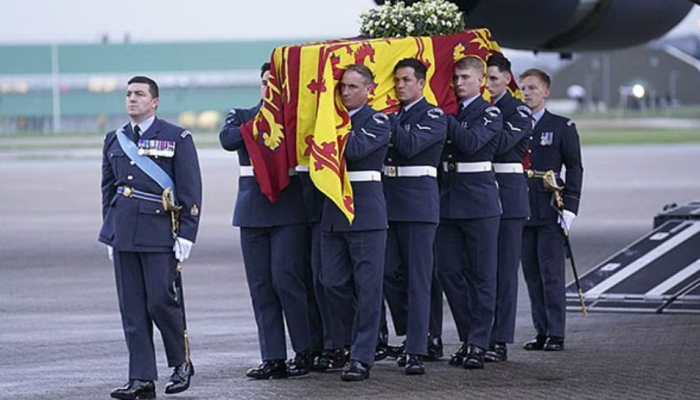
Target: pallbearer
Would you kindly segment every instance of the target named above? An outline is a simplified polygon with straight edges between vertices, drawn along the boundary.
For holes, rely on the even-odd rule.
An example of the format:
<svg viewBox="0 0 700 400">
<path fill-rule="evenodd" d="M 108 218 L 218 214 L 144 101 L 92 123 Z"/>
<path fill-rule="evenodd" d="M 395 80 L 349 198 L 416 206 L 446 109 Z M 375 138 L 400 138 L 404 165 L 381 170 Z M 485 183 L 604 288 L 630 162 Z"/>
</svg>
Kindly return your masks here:
<svg viewBox="0 0 700 400">
<path fill-rule="evenodd" d="M 369 378 L 370 370 L 374 362 L 376 342 L 379 330 L 382 296 L 382 282 L 387 225 L 386 206 L 382 190 L 381 171 L 390 135 L 390 122 L 386 115 L 376 112 L 367 105 L 369 93 L 373 84 L 373 76 L 370 70 L 362 65 L 350 65 L 344 73 L 340 85 L 340 91 L 343 104 L 350 114 L 352 128 L 344 152 L 347 169 L 353 192 L 355 217 L 351 225 L 341 210 L 329 199 L 325 199 L 321 222 L 321 280 L 327 291 L 327 299 L 335 314 L 353 312 L 348 307 L 347 301 L 354 293 L 356 306 L 352 331 L 351 359 L 342 371 L 341 378 L 346 381 L 360 381 Z"/>
<path fill-rule="evenodd" d="M 389 280 L 401 275 L 406 288 L 408 303 L 406 320 L 407 328 L 405 355 L 399 358 L 398 364 L 404 368 L 406 374 L 423 374 L 425 370 L 422 358 L 429 354 L 427 349 L 431 299 L 430 298 L 433 269 L 433 247 L 439 216 L 439 203 L 437 179 L 437 170 L 446 134 L 446 120 L 443 111 L 428 102 L 423 95 L 426 79 L 427 67 L 418 60 L 411 58 L 399 61 L 394 68 L 394 79 L 397 97 L 401 103 L 401 111 L 393 120 L 393 133 L 384 168 L 384 191 L 387 202 L 389 221 L 385 274 Z"/>
<path fill-rule="evenodd" d="M 231 109 L 219 137 L 222 147 L 229 151 L 237 151 L 240 168 L 239 189 L 234 212 L 233 225 L 240 227 L 241 248 L 258 331 L 262 362 L 258 367 L 248 370 L 246 376 L 256 379 L 283 378 L 308 374 L 311 365 L 309 319 L 308 308 L 308 292 L 311 288 L 311 278 L 308 256 L 308 233 L 300 183 L 297 176 L 292 176 L 289 184 L 274 204 L 262 193 L 255 177 L 255 173 L 241 135 L 241 126 L 254 118 L 262 105 L 258 105 L 249 109 Z M 270 63 L 265 63 L 261 70 L 261 96 L 264 97 L 270 74 Z M 295 357 L 286 363 L 285 321 L 288 328 Z"/>
<path fill-rule="evenodd" d="M 492 98 L 492 103 L 500 109 L 503 116 L 503 127 L 493 165 L 499 187 L 500 198 L 503 209 L 499 227 L 496 308 L 489 348 L 486 354 L 486 361 L 507 361 L 507 343 L 513 343 L 517 305 L 518 269 L 519 268 L 522 243 L 522 232 L 525 221 L 529 214 L 529 206 L 526 177 L 523 173 L 522 159 L 529 146 L 532 126 L 530 109 L 512 96 L 507 89 L 513 79 L 510 60 L 500 54 L 494 54 L 487 61 L 487 86 Z"/>
<path fill-rule="evenodd" d="M 442 177 L 440 184 L 440 213 L 441 219 L 436 241 L 438 272 L 463 344 L 450 360 L 450 364 L 470 369 L 483 368 L 484 356 L 488 345 L 494 314 L 496 293 L 497 242 L 501 210 L 498 187 L 492 165 L 492 161 L 497 149 L 502 129 L 502 118 L 500 110 L 483 99 L 480 89 L 485 75 L 485 64 L 480 58 L 466 56 L 455 64 L 453 82 L 455 93 L 460 102 L 460 110 L 457 118 L 450 116 L 447 140 L 443 156 Z"/>
</svg>

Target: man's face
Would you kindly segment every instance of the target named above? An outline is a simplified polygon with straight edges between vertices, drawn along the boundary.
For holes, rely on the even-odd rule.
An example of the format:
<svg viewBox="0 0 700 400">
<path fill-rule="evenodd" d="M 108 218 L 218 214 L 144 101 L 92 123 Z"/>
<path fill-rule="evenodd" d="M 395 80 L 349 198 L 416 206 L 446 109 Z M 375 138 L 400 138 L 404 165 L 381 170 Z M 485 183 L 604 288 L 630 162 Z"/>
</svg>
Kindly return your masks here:
<svg viewBox="0 0 700 400">
<path fill-rule="evenodd" d="M 511 75 L 508 71 L 501 72 L 498 67 L 492 66 L 487 69 L 487 88 L 491 94 L 495 98 L 501 96 L 506 90 L 511 81 Z"/>
<path fill-rule="evenodd" d="M 527 106 L 531 108 L 534 113 L 544 108 L 545 101 L 549 96 L 550 92 L 549 89 L 542 80 L 535 76 L 526 76 L 521 82 L 521 86 L 524 96 L 524 100 Z"/>
<path fill-rule="evenodd" d="M 480 94 L 484 75 L 483 70 L 472 68 L 456 68 L 454 72 L 453 83 L 455 94 L 461 101 L 471 98 Z"/>
<path fill-rule="evenodd" d="M 405 105 L 413 103 L 422 97 L 425 84 L 425 79 L 417 79 L 413 68 L 409 67 L 405 67 L 403 68 L 399 68 L 394 74 L 395 89 L 400 102 Z"/>
<path fill-rule="evenodd" d="M 126 103 L 127 112 L 131 119 L 135 121 L 140 122 L 154 115 L 159 103 L 159 99 L 152 97 L 149 89 L 149 85 L 145 83 L 132 83 L 127 86 Z"/>
<path fill-rule="evenodd" d="M 363 106 L 367 103 L 370 90 L 370 86 L 371 82 L 366 82 L 365 78 L 355 71 L 349 70 L 344 73 L 340 85 L 340 92 L 343 103 L 348 110 L 352 110 L 357 109 Z"/>
<path fill-rule="evenodd" d="M 269 80 L 271 74 L 269 70 L 268 70 L 263 73 L 263 74 L 261 78 L 261 82 L 260 91 L 261 99 L 265 98 L 266 91 Z"/>
</svg>

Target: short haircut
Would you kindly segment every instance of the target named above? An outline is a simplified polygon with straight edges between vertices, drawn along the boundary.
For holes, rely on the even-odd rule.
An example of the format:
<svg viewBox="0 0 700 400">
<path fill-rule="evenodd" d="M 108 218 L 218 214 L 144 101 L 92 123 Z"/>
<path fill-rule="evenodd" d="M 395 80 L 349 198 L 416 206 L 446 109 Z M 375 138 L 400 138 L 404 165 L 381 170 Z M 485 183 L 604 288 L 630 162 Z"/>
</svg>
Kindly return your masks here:
<svg viewBox="0 0 700 400">
<path fill-rule="evenodd" d="M 393 72 L 396 73 L 399 69 L 404 68 L 413 68 L 415 77 L 419 80 L 425 80 L 427 75 L 427 67 L 419 60 L 415 58 L 404 58 L 397 63 L 394 68 Z"/>
<path fill-rule="evenodd" d="M 511 73 L 512 66 L 510 61 L 503 55 L 499 53 L 493 53 L 489 58 L 487 62 L 487 67 L 497 67 L 500 73 L 506 72 Z"/>
<path fill-rule="evenodd" d="M 150 94 L 154 98 L 159 98 L 159 88 L 156 82 L 152 79 L 145 76 L 133 76 L 128 82 L 128 84 L 137 83 L 143 83 L 148 85 Z"/>
<path fill-rule="evenodd" d="M 527 70 L 520 75 L 520 79 L 522 80 L 528 77 L 535 77 L 542 81 L 547 86 L 545 87 L 550 88 L 551 84 L 551 78 L 547 73 L 539 69 L 533 68 Z"/>
<path fill-rule="evenodd" d="M 374 80 L 374 76 L 371 70 L 366 66 L 362 64 L 352 64 L 346 68 L 346 72 L 351 71 L 355 72 L 363 77 L 366 85 L 371 84 Z"/>
<path fill-rule="evenodd" d="M 266 72 L 271 70 L 271 64 L 270 62 L 266 62 L 262 64 L 260 68 L 260 75 L 261 79 L 262 77 L 265 73 Z"/>
<path fill-rule="evenodd" d="M 455 63 L 455 69 L 473 69 L 479 71 L 483 74 L 485 74 L 485 69 L 486 69 L 484 61 L 482 59 L 475 56 L 468 56 L 463 58 L 462 58 Z"/>
</svg>

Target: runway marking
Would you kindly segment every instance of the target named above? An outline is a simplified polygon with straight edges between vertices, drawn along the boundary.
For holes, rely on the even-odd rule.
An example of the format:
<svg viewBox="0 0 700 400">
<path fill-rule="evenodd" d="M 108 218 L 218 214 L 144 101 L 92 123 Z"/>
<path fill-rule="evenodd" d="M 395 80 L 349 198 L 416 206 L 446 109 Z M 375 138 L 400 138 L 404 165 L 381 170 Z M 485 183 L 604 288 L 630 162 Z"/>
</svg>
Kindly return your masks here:
<svg viewBox="0 0 700 400">
<path fill-rule="evenodd" d="M 592 288 L 583 295 L 587 299 L 594 299 L 599 297 L 605 292 L 627 278 L 645 267 L 652 262 L 664 255 L 689 238 L 700 232 L 700 222 L 696 223 L 691 223 L 687 228 L 670 239 L 664 242 L 643 256 L 628 265 L 624 268 Z"/>
<path fill-rule="evenodd" d="M 620 267 L 621 265 L 621 263 L 609 263 L 605 265 L 600 269 L 600 270 L 604 272 L 610 272 L 614 271 Z"/>
<path fill-rule="evenodd" d="M 691 276 L 700 271 L 700 259 L 698 259 L 689 265 L 688 266 L 650 290 L 643 296 L 646 298 L 662 298 L 665 292 L 666 292 Z M 672 295 L 675 293 L 671 293 L 668 295 Z"/>
<path fill-rule="evenodd" d="M 648 239 L 656 241 L 662 240 L 669 236 L 669 233 L 665 232 L 660 232 L 653 235 Z"/>
</svg>

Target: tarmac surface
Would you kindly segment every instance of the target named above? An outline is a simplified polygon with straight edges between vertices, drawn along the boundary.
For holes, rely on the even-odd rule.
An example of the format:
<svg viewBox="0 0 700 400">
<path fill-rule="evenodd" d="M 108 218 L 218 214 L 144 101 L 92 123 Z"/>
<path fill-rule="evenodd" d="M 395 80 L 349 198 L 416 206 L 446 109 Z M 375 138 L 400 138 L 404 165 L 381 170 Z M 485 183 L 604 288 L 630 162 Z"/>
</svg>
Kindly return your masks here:
<svg viewBox="0 0 700 400">
<path fill-rule="evenodd" d="M 171 398 L 193 399 L 332 398 L 338 399 L 515 398 L 540 399 L 700 399 L 700 315 L 591 314 L 585 319 L 578 313 L 568 313 L 566 351 L 560 353 L 524 352 L 520 344 L 533 336 L 527 293 L 521 278 L 515 344 L 509 347 L 510 360 L 475 372 L 447 366 L 447 361 L 428 363 L 425 376 L 405 377 L 392 361 L 377 362 L 368 381 L 360 383 L 341 383 L 338 374 L 311 374 L 300 378 L 277 381 L 250 381 L 243 375 L 246 369 L 259 363 L 256 329 L 241 259 L 238 231 L 230 226 L 237 179 L 234 155 L 213 149 L 200 152 L 205 192 L 199 239 L 183 272 L 193 356 L 197 372 L 189 391 Z M 120 322 L 112 267 L 103 246 L 95 240 L 100 226 L 99 149 L 75 151 L 0 153 L 0 224 L 0 399 L 107 399 L 111 389 L 126 382 L 127 354 Z M 572 235 L 579 268 L 585 271 L 651 229 L 653 216 L 667 203 L 700 200 L 699 145 L 584 147 L 584 195 Z M 445 352 L 452 353 L 459 345 L 449 310 L 445 305 Z M 169 375 L 159 337 L 155 337 L 161 378 L 157 384 L 159 398 Z"/>
</svg>

